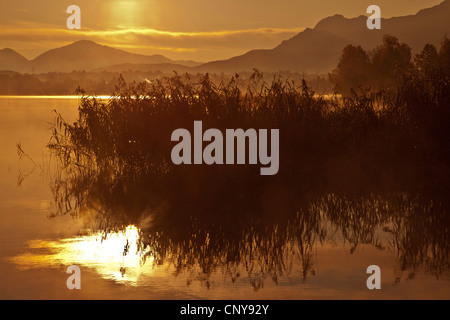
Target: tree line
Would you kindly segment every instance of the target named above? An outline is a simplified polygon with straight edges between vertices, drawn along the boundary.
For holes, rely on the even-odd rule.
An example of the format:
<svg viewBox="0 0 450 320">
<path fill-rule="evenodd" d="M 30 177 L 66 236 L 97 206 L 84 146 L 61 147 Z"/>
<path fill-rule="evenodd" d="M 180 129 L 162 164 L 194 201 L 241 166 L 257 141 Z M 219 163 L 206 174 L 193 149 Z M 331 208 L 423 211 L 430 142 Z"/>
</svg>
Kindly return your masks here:
<svg viewBox="0 0 450 320">
<path fill-rule="evenodd" d="M 335 91 L 346 96 L 351 95 L 353 91 L 363 90 L 380 91 L 399 86 L 405 77 L 414 78 L 418 81 L 436 83 L 442 81 L 449 81 L 450 75 L 450 40 L 445 36 L 440 45 L 439 51 L 433 44 L 426 44 L 421 52 L 413 56 L 410 47 L 404 43 L 400 43 L 396 37 L 389 35 L 385 35 L 381 44 L 371 51 L 367 53 L 360 45 L 349 45 L 345 47 L 343 51 L 336 69 L 329 73 L 329 80 L 333 85 Z"/>
</svg>

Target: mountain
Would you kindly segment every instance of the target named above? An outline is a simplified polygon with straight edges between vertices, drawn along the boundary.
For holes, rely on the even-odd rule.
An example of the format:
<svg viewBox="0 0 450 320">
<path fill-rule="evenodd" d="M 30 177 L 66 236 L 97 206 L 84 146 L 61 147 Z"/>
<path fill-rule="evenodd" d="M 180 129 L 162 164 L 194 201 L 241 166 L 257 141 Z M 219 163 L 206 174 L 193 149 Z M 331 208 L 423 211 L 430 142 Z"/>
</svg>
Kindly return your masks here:
<svg viewBox="0 0 450 320">
<path fill-rule="evenodd" d="M 414 53 L 420 51 L 426 43 L 431 43 L 438 47 L 441 40 L 450 29 L 450 0 L 446 0 L 436 6 L 421 10 L 414 15 L 381 19 L 381 30 L 370 30 L 366 27 L 367 15 L 349 19 L 341 15 L 335 15 L 319 21 L 314 28 L 308 28 L 272 49 L 250 51 L 242 55 L 225 60 L 209 62 L 202 64 L 192 61 L 173 61 L 161 55 L 145 55 L 129 53 L 125 51 L 98 44 L 92 41 L 82 40 L 63 47 L 50 50 L 30 61 L 11 49 L 0 50 L 0 69 L 31 73 L 60 72 L 70 72 L 74 70 L 96 71 L 105 70 L 113 70 L 117 72 L 129 70 L 145 70 L 170 72 L 174 70 L 181 72 L 217 72 L 232 73 L 251 70 L 257 68 L 263 71 L 276 71 L 285 70 L 312 73 L 326 73 L 335 68 L 344 47 L 349 44 L 360 45 L 368 52 L 380 44 L 384 34 L 391 34 L 412 47 Z"/>
<path fill-rule="evenodd" d="M 234 57 L 230 59 L 221 61 L 216 61 L 204 64 L 196 68 L 200 72 L 235 72 L 250 71 L 254 68 L 264 71 L 275 71 L 286 70 L 304 72 L 312 72 L 329 70 L 337 65 L 336 58 L 340 56 L 343 48 L 349 43 L 347 39 L 333 35 L 327 32 L 313 29 L 307 29 L 288 40 L 283 42 L 278 46 L 270 50 L 253 50 L 241 56 Z"/>
<path fill-rule="evenodd" d="M 103 45 L 98 44 L 92 41 L 85 40 L 81 40 L 66 46 L 47 51 L 30 61 L 16 52 L 7 48 L 0 51 L 0 70 L 10 70 L 18 72 L 27 73 L 67 72 L 84 70 L 86 71 L 97 70 L 115 65 L 127 64 L 129 68 L 136 70 L 141 64 L 150 65 L 169 65 L 171 64 L 190 67 L 191 66 L 197 66 L 202 64 L 194 61 L 173 61 L 161 55 L 148 55 L 135 54 Z"/>
<path fill-rule="evenodd" d="M 381 20 L 381 30 L 371 30 L 360 26 L 365 26 L 367 19 L 366 15 L 351 19 L 346 19 L 341 15 L 337 15 L 321 20 L 313 29 L 328 32 L 337 36 L 343 36 L 347 39 L 360 45 L 367 50 L 372 48 L 381 42 L 384 34 L 391 34 L 395 36 L 402 42 L 406 43 L 416 52 L 420 51 L 427 42 L 438 46 L 443 37 L 450 29 L 450 0 L 447 0 L 434 7 L 421 10 L 416 14 L 412 15 Z"/>
<path fill-rule="evenodd" d="M 89 70 L 122 63 L 128 63 L 139 64 L 144 63 L 148 64 L 161 63 L 171 63 L 171 60 L 160 55 L 153 55 L 149 56 L 137 54 L 129 53 L 125 51 L 98 44 L 92 41 L 82 40 L 66 46 L 47 51 L 31 61 L 36 73 L 41 73 L 54 71 L 59 72 L 70 72 L 74 70 Z"/>
<path fill-rule="evenodd" d="M 367 15 L 349 19 L 339 15 L 326 18 L 317 23 L 313 29 L 308 28 L 290 39 L 282 42 L 279 46 L 269 50 L 253 50 L 242 55 L 226 60 L 209 62 L 196 68 L 200 72 L 230 72 L 251 71 L 254 67 L 264 71 L 275 71 L 286 70 L 312 73 L 316 72 L 323 73 L 331 71 L 337 64 L 343 49 L 347 44 L 360 45 L 366 50 L 370 51 L 380 44 L 384 34 L 390 34 L 395 36 L 401 41 L 410 45 L 414 53 L 420 51 L 426 43 L 431 43 L 438 47 L 441 40 L 450 29 L 450 0 L 446 0 L 436 6 L 422 10 L 414 15 L 381 19 L 381 30 L 370 30 L 366 27 Z"/>
<path fill-rule="evenodd" d="M 30 62 L 24 57 L 18 53 L 11 49 L 7 48 L 0 50 L 0 70 L 11 70 L 19 72 L 26 72 L 31 71 Z"/>
</svg>

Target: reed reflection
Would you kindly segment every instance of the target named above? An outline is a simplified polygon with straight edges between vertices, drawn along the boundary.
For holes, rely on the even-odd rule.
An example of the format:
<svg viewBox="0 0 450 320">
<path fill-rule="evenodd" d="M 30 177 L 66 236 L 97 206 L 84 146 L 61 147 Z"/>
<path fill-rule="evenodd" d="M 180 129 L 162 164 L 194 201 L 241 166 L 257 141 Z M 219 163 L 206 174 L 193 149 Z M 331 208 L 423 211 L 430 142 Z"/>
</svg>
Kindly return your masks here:
<svg viewBox="0 0 450 320">
<path fill-rule="evenodd" d="M 260 289 L 268 278 L 277 283 L 280 278 L 290 275 L 293 269 L 301 272 L 303 280 L 315 275 L 317 266 L 314 254 L 314 248 L 328 243 L 351 244 L 350 255 L 361 245 L 370 245 L 380 250 L 388 251 L 397 261 L 397 281 L 404 277 L 412 278 L 416 272 L 429 273 L 438 277 L 449 270 L 448 220 L 448 204 L 444 201 L 407 193 L 365 194 L 309 194 L 302 197 L 280 196 L 281 188 L 271 187 L 271 191 L 250 189 L 237 191 L 232 188 L 226 193 L 222 190 L 220 195 L 205 189 L 200 190 L 196 196 L 182 186 L 184 181 L 176 180 L 170 193 L 160 181 L 157 186 L 151 186 L 151 176 L 118 178 L 110 173 L 101 172 L 94 176 L 91 168 L 85 167 L 76 173 L 72 172 L 69 180 L 57 180 L 53 186 L 57 210 L 53 215 L 70 214 L 86 221 L 89 228 L 106 238 L 132 225 L 138 226 L 137 250 L 141 264 L 148 264 L 153 268 L 160 266 L 173 270 L 175 274 L 188 274 L 188 284 L 198 279 L 209 288 L 209 276 L 215 272 L 222 272 L 227 279 L 232 282 L 241 277 L 247 277 L 255 289 Z M 122 244 L 116 247 L 117 253 L 125 248 Z"/>
</svg>

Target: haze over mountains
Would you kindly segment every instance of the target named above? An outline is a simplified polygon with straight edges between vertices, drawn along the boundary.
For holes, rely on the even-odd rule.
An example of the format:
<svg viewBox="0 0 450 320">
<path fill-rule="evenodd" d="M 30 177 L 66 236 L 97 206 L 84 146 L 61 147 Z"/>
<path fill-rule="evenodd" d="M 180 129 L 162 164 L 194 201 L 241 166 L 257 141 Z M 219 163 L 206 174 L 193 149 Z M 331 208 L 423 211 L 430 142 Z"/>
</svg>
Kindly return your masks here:
<svg viewBox="0 0 450 320">
<path fill-rule="evenodd" d="M 416 52 L 420 51 L 427 42 L 437 46 L 450 29 L 450 0 L 446 0 L 434 7 L 421 10 L 415 15 L 382 19 L 381 30 L 370 30 L 366 27 L 367 15 L 349 19 L 341 15 L 337 15 L 323 19 L 312 29 L 306 29 L 290 39 L 284 41 L 275 48 L 267 50 L 253 50 L 241 55 L 226 60 L 216 61 L 201 64 L 191 61 L 173 61 L 161 55 L 148 55 L 135 54 L 105 46 L 86 40 L 79 41 L 67 46 L 50 50 L 32 60 L 28 60 L 14 50 L 6 48 L 0 51 L 0 70 L 9 70 L 23 73 L 70 72 L 75 70 L 96 71 L 104 70 L 119 72 L 123 70 L 142 70 L 169 72 L 175 70 L 181 72 L 218 72 L 231 73 L 251 70 L 257 68 L 263 71 L 278 71 L 283 70 L 312 73 L 323 73 L 328 72 L 335 68 L 344 47 L 349 44 L 360 45 L 366 50 L 371 50 L 380 44 L 384 34 L 390 34 L 396 36 L 401 42 L 405 42 Z"/>
</svg>

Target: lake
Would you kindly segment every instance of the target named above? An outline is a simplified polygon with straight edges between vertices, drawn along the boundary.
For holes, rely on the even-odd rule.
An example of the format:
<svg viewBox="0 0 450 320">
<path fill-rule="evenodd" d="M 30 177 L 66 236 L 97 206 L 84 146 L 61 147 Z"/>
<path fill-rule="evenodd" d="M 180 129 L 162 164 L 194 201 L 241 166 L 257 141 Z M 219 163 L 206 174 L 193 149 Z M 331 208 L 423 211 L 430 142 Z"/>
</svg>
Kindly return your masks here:
<svg viewBox="0 0 450 320">
<path fill-rule="evenodd" d="M 188 218 L 160 213 L 148 212 L 135 204 L 150 196 L 144 186 L 123 185 L 125 197 L 110 205 L 123 211 L 122 229 L 108 220 L 97 220 L 100 199 L 112 200 L 106 189 L 93 190 L 90 183 L 68 185 L 71 189 L 83 187 L 97 195 L 80 215 L 56 214 L 60 204 L 55 187 L 60 179 L 55 173 L 52 157 L 47 147 L 55 122 L 55 114 L 51 110 L 56 109 L 67 122 L 73 122 L 77 116 L 78 97 L 0 97 L 0 176 L 0 299 L 320 299 L 449 299 L 450 285 L 448 230 L 449 222 L 447 204 L 429 196 L 403 193 L 389 194 L 340 195 L 331 193 L 315 195 L 304 201 L 290 200 L 267 204 L 264 214 L 257 217 L 238 214 L 232 217 L 222 217 L 218 220 L 201 216 Z M 81 269 L 81 290 L 68 290 L 66 268 L 75 264 Z M 381 272 L 381 290 L 369 290 L 365 284 L 370 275 L 365 272 L 370 265 L 379 265 Z M 140 215 L 129 224 L 123 222 L 135 211 Z M 278 210 L 283 205 L 290 210 Z"/>
</svg>

